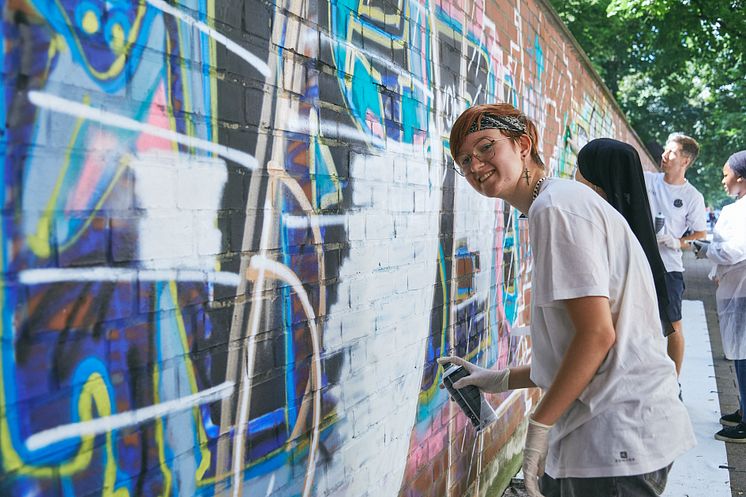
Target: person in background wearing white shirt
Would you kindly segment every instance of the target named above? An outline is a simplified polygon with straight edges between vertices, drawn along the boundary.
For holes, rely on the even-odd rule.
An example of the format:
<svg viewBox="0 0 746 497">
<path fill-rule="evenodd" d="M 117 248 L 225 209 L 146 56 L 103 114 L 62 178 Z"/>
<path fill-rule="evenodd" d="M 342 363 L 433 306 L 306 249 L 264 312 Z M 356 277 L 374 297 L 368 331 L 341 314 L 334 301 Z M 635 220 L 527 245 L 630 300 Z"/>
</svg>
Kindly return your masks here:
<svg viewBox="0 0 746 497">
<path fill-rule="evenodd" d="M 665 219 L 664 227 L 657 236 L 659 250 L 667 272 L 666 284 L 669 294 L 669 307 L 667 312 L 675 331 L 668 336 L 667 352 L 676 365 L 677 374 L 680 374 L 683 361 L 685 344 L 681 319 L 681 305 L 684 289 L 682 250 L 688 246 L 687 242 L 706 237 L 707 222 L 705 203 L 702 194 L 686 180 L 685 174 L 695 161 L 699 152 L 699 145 L 693 138 L 680 134 L 672 134 L 668 138 L 661 162 L 662 173 L 645 172 L 645 179 L 652 216 L 662 215 Z"/>
<path fill-rule="evenodd" d="M 740 408 L 733 413 L 724 415 L 719 419 L 724 428 L 714 435 L 716 439 L 728 442 L 746 443 L 746 351 L 746 151 L 741 151 L 731 155 L 723 168 L 723 178 L 722 183 L 728 194 L 737 198 L 736 202 L 723 208 L 714 228 L 712 242 L 694 241 L 695 250 L 698 258 L 707 258 L 715 264 L 711 277 L 717 281 L 716 299 L 723 347 L 726 358 L 734 361 L 740 400 Z"/>
<path fill-rule="evenodd" d="M 679 402 L 675 366 L 666 355 L 651 270 L 641 246 L 623 216 L 587 186 L 568 179 L 548 178 L 538 150 L 538 134 L 534 123 L 510 104 L 475 105 L 460 114 L 450 133 L 450 150 L 459 173 L 482 196 L 501 199 L 527 215 L 533 259 L 531 309 L 532 364 L 498 370 L 481 368 L 459 357 L 447 356 L 437 359 L 441 365 L 451 363 L 465 367 L 469 374 L 453 384 L 457 389 L 472 384 L 486 392 L 497 393 L 512 389 L 541 387 L 544 396 L 529 417 L 524 453 L 523 471 L 529 496 L 655 497 L 662 494 L 672 462 L 696 443 L 684 403 Z"/>
</svg>

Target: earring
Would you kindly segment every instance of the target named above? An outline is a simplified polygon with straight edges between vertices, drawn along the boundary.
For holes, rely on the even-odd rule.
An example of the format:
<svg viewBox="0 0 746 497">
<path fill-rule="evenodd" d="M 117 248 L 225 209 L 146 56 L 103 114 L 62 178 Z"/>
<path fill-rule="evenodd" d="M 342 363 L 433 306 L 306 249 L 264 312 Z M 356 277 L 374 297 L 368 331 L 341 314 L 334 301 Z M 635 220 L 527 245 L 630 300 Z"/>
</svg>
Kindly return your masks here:
<svg viewBox="0 0 746 497">
<path fill-rule="evenodd" d="M 528 169 L 525 166 L 523 170 L 523 175 L 526 181 L 528 187 L 529 184 L 530 186 L 530 182 L 529 178 L 530 178 Z"/>
</svg>

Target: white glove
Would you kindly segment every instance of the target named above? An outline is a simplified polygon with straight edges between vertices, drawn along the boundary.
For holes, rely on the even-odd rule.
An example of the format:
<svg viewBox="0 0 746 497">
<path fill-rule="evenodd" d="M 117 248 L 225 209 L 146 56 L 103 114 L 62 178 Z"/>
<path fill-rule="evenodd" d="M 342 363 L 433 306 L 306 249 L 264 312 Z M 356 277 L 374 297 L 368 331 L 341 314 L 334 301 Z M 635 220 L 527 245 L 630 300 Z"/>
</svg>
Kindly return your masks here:
<svg viewBox="0 0 746 497">
<path fill-rule="evenodd" d="M 548 450 L 548 434 L 551 427 L 537 422 L 530 417 L 527 432 L 524 451 L 523 469 L 525 487 L 528 493 L 529 497 L 543 497 L 539 489 L 539 479 L 544 474 L 545 462 Z"/>
<path fill-rule="evenodd" d="M 459 389 L 469 385 L 474 385 L 484 392 L 493 393 L 499 393 L 509 390 L 509 376 L 510 370 L 507 368 L 499 370 L 488 369 L 477 366 L 459 357 L 453 356 L 437 358 L 438 363 L 443 365 L 451 363 L 462 366 L 466 369 L 469 375 L 460 379 L 453 383 L 454 388 Z"/>
<path fill-rule="evenodd" d="M 665 233 L 661 233 L 656 236 L 656 240 L 659 245 L 663 245 L 671 249 L 681 249 L 681 245 L 680 240 L 669 234 Z"/>
<path fill-rule="evenodd" d="M 709 241 L 705 241 L 695 240 L 692 244 L 694 248 L 696 259 L 702 259 L 706 258 L 709 246 Z"/>
</svg>

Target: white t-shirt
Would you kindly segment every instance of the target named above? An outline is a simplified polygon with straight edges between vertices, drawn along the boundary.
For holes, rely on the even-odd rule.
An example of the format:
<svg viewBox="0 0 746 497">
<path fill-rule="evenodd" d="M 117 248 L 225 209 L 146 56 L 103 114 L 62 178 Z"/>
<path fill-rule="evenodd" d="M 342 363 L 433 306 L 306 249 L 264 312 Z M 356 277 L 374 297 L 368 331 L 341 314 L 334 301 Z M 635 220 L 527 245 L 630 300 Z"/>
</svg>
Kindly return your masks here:
<svg viewBox="0 0 746 497">
<path fill-rule="evenodd" d="M 582 184 L 562 179 L 548 180 L 528 212 L 531 243 L 534 259 L 532 278 L 532 353 L 531 380 L 545 390 L 551 385 L 574 335 L 574 326 L 562 300 L 590 296 L 605 296 L 609 301 L 617 340 L 588 386 L 550 430 L 546 471 L 553 478 L 625 476 L 643 474 L 663 468 L 696 443 L 687 411 L 678 397 L 678 386 L 674 365 L 666 353 L 666 341 L 662 334 L 652 274 L 643 250 L 624 218 L 597 194 Z"/>
<path fill-rule="evenodd" d="M 707 216 L 704 199 L 701 193 L 688 182 L 681 185 L 672 185 L 665 182 L 663 173 L 646 172 L 644 174 L 652 216 L 656 217 L 659 213 L 665 215 L 665 232 L 677 238 L 681 238 L 687 230 L 705 231 L 707 227 Z M 661 257 L 668 272 L 683 272 L 682 251 L 678 249 L 672 249 L 663 245 L 658 245 Z"/>
</svg>

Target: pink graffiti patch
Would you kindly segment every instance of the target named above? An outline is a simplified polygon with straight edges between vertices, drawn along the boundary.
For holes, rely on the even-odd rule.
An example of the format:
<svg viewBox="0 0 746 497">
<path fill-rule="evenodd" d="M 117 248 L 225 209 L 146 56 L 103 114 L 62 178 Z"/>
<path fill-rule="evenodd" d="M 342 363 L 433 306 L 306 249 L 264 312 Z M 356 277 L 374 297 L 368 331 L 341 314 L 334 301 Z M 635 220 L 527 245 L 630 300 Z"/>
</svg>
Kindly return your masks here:
<svg viewBox="0 0 746 497">
<path fill-rule="evenodd" d="M 99 130 L 90 135 L 88 141 L 88 151 L 76 186 L 74 192 L 68 196 L 68 200 L 65 208 L 67 210 L 81 210 L 93 208 L 93 197 L 98 198 L 97 192 L 97 188 L 102 178 L 106 165 L 106 155 L 117 148 L 117 138 L 107 131 Z"/>
<path fill-rule="evenodd" d="M 170 129 L 170 123 L 167 108 L 164 85 L 160 84 L 157 89 L 152 100 L 148 117 L 147 123 L 160 128 L 166 129 Z M 172 143 L 165 139 L 156 137 L 146 134 L 142 134 L 138 139 L 136 143 L 136 150 L 140 151 L 144 151 L 156 149 L 163 150 L 172 150 Z"/>
</svg>

